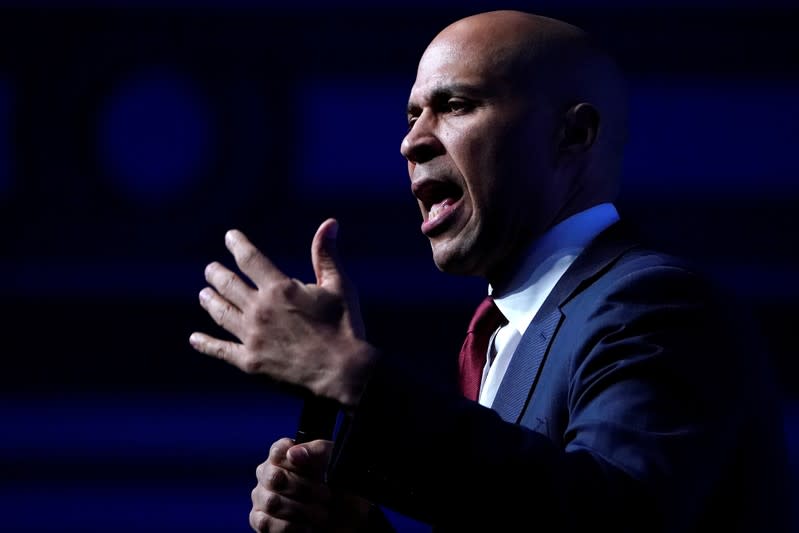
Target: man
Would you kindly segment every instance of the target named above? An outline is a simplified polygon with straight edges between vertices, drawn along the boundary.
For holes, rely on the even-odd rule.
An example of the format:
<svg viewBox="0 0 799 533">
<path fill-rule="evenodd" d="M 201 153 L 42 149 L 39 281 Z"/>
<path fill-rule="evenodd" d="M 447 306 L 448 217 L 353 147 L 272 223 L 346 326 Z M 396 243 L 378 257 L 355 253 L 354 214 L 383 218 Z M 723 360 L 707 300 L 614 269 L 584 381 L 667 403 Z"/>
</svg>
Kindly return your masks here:
<svg viewBox="0 0 799 533">
<path fill-rule="evenodd" d="M 268 460 L 259 466 L 250 523 L 258 531 L 376 531 L 388 527 L 373 504 L 385 505 L 434 525 L 439 531 L 783 531 L 785 489 L 779 482 L 783 461 L 778 416 L 762 359 L 743 349 L 722 317 L 725 308 L 708 283 L 677 260 L 639 246 L 614 208 L 626 123 L 622 81 L 613 63 L 581 30 L 563 22 L 514 11 L 496 11 L 461 19 L 437 34 L 421 58 L 408 105 L 409 130 L 401 146 L 436 264 L 444 272 L 485 277 L 492 297 L 483 307 L 495 316 L 488 345 L 477 349 L 487 362 L 460 361 L 461 392 L 447 387 L 420 368 L 405 368 L 400 354 L 383 353 L 365 341 L 355 294 L 335 251 L 336 221 L 324 221 L 312 241 L 312 257 L 317 283 L 307 286 L 282 274 L 237 231 L 227 233 L 226 244 L 255 288 L 215 262 L 205 270 L 210 286 L 200 293 L 201 304 L 217 322 L 242 342 L 228 342 L 195 332 L 190 341 L 197 350 L 337 402 L 346 414 L 335 443 L 319 440 L 296 445 L 288 438 L 273 444 Z"/>
</svg>

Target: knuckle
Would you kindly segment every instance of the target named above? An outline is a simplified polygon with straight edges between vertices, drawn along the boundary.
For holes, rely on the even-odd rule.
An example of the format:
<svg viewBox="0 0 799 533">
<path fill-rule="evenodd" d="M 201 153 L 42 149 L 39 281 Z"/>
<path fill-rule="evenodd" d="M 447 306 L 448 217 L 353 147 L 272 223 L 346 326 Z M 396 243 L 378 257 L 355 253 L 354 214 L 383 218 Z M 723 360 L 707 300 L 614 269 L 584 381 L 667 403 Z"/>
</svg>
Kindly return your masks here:
<svg viewBox="0 0 799 533">
<path fill-rule="evenodd" d="M 285 488 L 286 484 L 288 480 L 286 475 L 284 471 L 278 468 L 273 468 L 268 477 L 267 483 L 269 487 L 274 490 L 279 490 Z"/>
<path fill-rule="evenodd" d="M 282 504 L 280 496 L 274 493 L 270 493 L 264 500 L 264 510 L 265 512 L 273 515 L 281 510 Z"/>
<path fill-rule="evenodd" d="M 284 460 L 286 455 L 287 451 L 294 443 L 291 439 L 284 437 L 274 442 L 271 446 L 269 452 L 269 463 L 277 464 Z"/>
<path fill-rule="evenodd" d="M 265 462 L 260 464 L 259 464 L 256 469 L 256 478 L 260 481 L 264 478 L 266 466 L 267 466 Z"/>
<path fill-rule="evenodd" d="M 267 324 L 272 322 L 275 315 L 274 309 L 270 306 L 266 305 L 259 305 L 255 308 L 254 313 L 255 319 L 258 324 Z"/>
<path fill-rule="evenodd" d="M 272 459 L 276 458 L 281 447 L 282 447 L 281 442 L 279 439 L 278 441 L 274 442 L 270 447 L 269 454 L 269 458 Z"/>
<path fill-rule="evenodd" d="M 279 284 L 279 288 L 281 295 L 285 298 L 290 299 L 296 294 L 300 287 L 300 282 L 294 278 L 282 280 Z"/>
<path fill-rule="evenodd" d="M 241 368 L 245 373 L 252 374 L 258 373 L 261 367 L 259 359 L 252 354 L 248 354 L 242 361 Z"/>
<path fill-rule="evenodd" d="M 250 513 L 249 522 L 250 520 L 250 525 L 254 531 L 261 533 L 267 533 L 270 531 L 269 526 L 269 517 L 263 513 L 254 509 Z"/>
<path fill-rule="evenodd" d="M 265 345 L 265 335 L 268 334 L 264 331 L 267 324 L 261 324 L 252 324 L 249 320 L 245 319 L 240 336 L 241 341 L 253 352 L 261 352 Z"/>
<path fill-rule="evenodd" d="M 216 320 L 218 324 L 223 325 L 225 322 L 225 320 L 229 313 L 231 309 L 230 303 L 225 303 L 218 308 L 216 316 Z"/>
<path fill-rule="evenodd" d="M 258 253 L 257 249 L 252 246 L 248 245 L 240 244 L 239 260 L 242 265 L 247 266 L 252 265 L 256 263 L 258 257 Z"/>
<path fill-rule="evenodd" d="M 268 291 L 269 296 L 273 299 L 280 300 L 290 299 L 294 297 L 302 284 L 298 280 L 291 278 L 292 279 L 286 278 L 277 280 L 270 284 Z"/>
<path fill-rule="evenodd" d="M 224 281 L 222 283 L 222 289 L 226 291 L 232 287 L 236 281 L 237 280 L 237 276 L 233 273 L 229 273 L 229 275 L 225 277 Z"/>
<path fill-rule="evenodd" d="M 226 360 L 228 359 L 228 353 L 225 344 L 221 344 L 214 349 L 213 348 L 213 352 L 219 359 Z"/>
</svg>

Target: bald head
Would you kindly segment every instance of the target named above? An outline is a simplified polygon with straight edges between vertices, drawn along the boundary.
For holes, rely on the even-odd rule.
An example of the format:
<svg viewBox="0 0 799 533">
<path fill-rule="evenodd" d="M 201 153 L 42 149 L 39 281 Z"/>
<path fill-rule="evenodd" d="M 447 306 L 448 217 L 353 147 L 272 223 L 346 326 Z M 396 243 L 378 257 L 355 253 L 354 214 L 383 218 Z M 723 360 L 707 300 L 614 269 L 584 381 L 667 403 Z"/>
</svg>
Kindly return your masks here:
<svg viewBox="0 0 799 533">
<path fill-rule="evenodd" d="M 579 46 L 587 49 L 589 38 L 581 29 L 561 21 L 527 13 L 503 10 L 483 13 L 460 19 L 444 29 L 433 39 L 428 48 L 445 47 L 453 47 L 459 49 L 461 60 L 482 62 L 494 69 L 496 74 L 503 73 L 508 76 L 521 76 L 525 80 L 532 74 L 531 67 L 544 65 L 541 63 L 554 54 L 574 53 Z"/>
<path fill-rule="evenodd" d="M 477 14 L 456 21 L 441 31 L 428 46 L 424 55 L 450 53 L 455 60 L 472 65 L 487 75 L 526 93 L 533 105 L 548 108 L 566 119 L 570 109 L 581 104 L 588 104 L 596 112 L 598 124 L 581 172 L 582 187 L 591 187 L 600 201 L 611 201 L 616 194 L 623 150 L 627 135 L 627 111 L 626 92 L 622 77 L 614 60 L 604 52 L 584 30 L 562 21 L 519 11 L 503 10 Z"/>
</svg>

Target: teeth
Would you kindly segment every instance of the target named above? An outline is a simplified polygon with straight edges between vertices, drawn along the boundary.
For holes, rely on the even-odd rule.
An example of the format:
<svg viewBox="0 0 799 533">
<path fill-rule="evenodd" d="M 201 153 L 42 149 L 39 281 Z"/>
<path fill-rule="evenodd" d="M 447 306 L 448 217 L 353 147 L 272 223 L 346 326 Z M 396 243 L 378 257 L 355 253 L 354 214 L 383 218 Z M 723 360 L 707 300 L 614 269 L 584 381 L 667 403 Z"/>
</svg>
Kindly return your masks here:
<svg viewBox="0 0 799 533">
<path fill-rule="evenodd" d="M 437 218 L 445 212 L 450 205 L 450 200 L 445 200 L 434 205 L 430 208 L 429 215 L 429 220 L 433 220 Z"/>
</svg>

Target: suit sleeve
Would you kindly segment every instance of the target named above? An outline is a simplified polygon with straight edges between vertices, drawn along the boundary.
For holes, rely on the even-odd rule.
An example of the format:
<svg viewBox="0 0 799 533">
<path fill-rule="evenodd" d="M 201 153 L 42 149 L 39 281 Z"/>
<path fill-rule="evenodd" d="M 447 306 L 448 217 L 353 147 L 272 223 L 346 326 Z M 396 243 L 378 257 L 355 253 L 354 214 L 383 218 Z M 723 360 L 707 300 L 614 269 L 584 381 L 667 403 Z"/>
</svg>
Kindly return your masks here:
<svg viewBox="0 0 799 533">
<path fill-rule="evenodd" d="M 597 515 L 634 531 L 653 521 L 660 531 L 692 531 L 703 523 L 722 479 L 732 470 L 739 443 L 740 428 L 747 415 L 747 401 L 758 403 L 747 391 L 743 349 L 735 343 L 725 317 L 726 311 L 707 283 L 695 274 L 671 265 L 632 270 L 613 282 L 605 297 L 591 305 L 572 306 L 568 311 L 573 318 L 563 333 L 564 352 L 574 354 L 569 366 L 568 408 L 569 420 L 564 439 L 566 457 L 582 456 L 605 472 L 614 472 L 624 483 L 609 483 L 605 473 L 594 481 L 593 489 L 606 491 L 616 502 L 626 502 L 635 491 L 645 512 L 627 517 L 621 506 L 619 513 L 598 510 Z M 591 498 L 580 484 L 571 486 L 577 502 Z"/>
<path fill-rule="evenodd" d="M 603 282 L 602 291 L 564 307 L 566 318 L 556 340 L 558 355 L 568 358 L 568 399 L 563 408 L 568 419 L 562 447 L 556 447 L 546 436 L 503 420 L 494 412 L 402 366 L 401 359 L 388 356 L 377 366 L 359 407 L 338 435 L 330 478 L 333 482 L 406 514 L 453 531 L 489 531 L 514 530 L 533 519 L 538 531 L 573 531 L 608 527 L 614 531 L 684 531 L 694 527 L 711 490 L 730 457 L 731 442 L 742 417 L 743 364 L 720 321 L 706 285 L 692 274 L 675 267 L 653 267 L 623 272 Z"/>
</svg>

